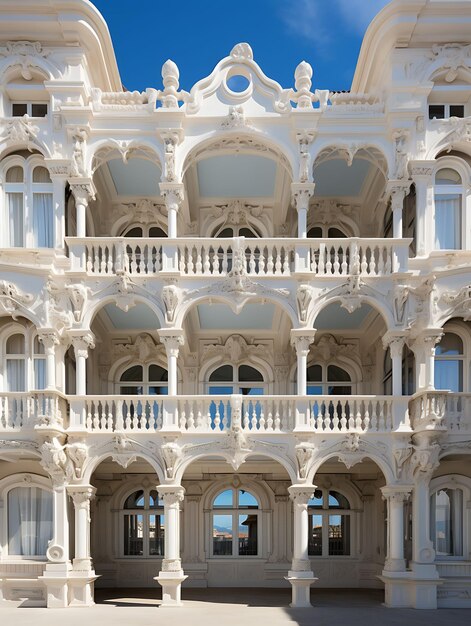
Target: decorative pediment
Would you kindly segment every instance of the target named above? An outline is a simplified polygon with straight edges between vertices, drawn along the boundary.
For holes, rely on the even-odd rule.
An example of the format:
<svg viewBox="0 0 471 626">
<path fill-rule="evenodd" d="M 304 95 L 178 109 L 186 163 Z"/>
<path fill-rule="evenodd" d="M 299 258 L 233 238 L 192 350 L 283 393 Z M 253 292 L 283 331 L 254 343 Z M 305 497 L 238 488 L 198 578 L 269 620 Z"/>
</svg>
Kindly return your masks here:
<svg viewBox="0 0 471 626">
<path fill-rule="evenodd" d="M 406 75 L 411 79 L 420 81 L 433 80 L 436 75 L 444 74 L 444 80 L 448 83 L 453 83 L 458 77 L 461 72 L 471 80 L 471 45 L 465 45 L 458 43 L 449 43 L 444 45 L 434 44 L 431 49 L 427 54 L 416 59 L 406 65 Z"/>
</svg>

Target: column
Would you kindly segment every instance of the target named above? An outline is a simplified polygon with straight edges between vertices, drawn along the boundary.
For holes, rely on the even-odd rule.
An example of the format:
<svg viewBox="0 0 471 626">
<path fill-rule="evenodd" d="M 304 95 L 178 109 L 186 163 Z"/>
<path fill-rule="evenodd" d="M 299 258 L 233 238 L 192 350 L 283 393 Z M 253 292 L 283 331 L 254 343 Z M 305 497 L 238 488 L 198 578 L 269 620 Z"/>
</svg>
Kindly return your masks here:
<svg viewBox="0 0 471 626">
<path fill-rule="evenodd" d="M 403 216 L 404 200 L 410 189 L 410 182 L 390 181 L 389 186 L 389 190 L 391 201 L 391 208 L 393 216 L 393 239 L 403 239 Z M 401 242 L 400 244 L 395 244 L 392 268 L 394 272 L 406 271 L 408 258 L 408 246 Z"/>
<path fill-rule="evenodd" d="M 397 485 L 386 486 L 381 489 L 383 496 L 387 503 L 387 554 L 384 569 L 387 572 L 405 572 L 406 566 L 404 555 L 404 511 L 403 504 L 409 497 L 413 486 Z"/>
<path fill-rule="evenodd" d="M 64 247 L 65 243 L 64 239 L 65 235 L 65 188 L 67 180 L 67 173 L 68 167 L 60 166 L 50 166 L 48 163 L 48 167 L 53 185 L 53 200 L 54 214 L 53 218 L 54 228 L 54 241 L 53 246 L 60 249 Z"/>
<path fill-rule="evenodd" d="M 294 608 L 307 607 L 311 606 L 310 599 L 310 585 L 317 580 L 312 572 L 308 552 L 309 529 L 308 506 L 309 501 L 313 496 L 316 486 L 300 484 L 302 485 L 292 485 L 288 489 L 293 505 L 293 519 L 294 535 L 292 569 L 288 573 L 287 579 L 292 586 L 292 601 L 290 606 Z"/>
<path fill-rule="evenodd" d="M 162 569 L 159 574 L 155 579 L 162 587 L 162 606 L 182 606 L 181 597 L 181 584 L 187 577 L 184 573 L 181 565 L 180 550 L 180 506 L 184 499 L 185 489 L 179 485 L 159 485 L 157 488 L 160 496 L 163 500 L 164 504 L 165 532 L 165 554 L 162 563 Z"/>
<path fill-rule="evenodd" d="M 295 349 L 297 357 L 297 395 L 302 396 L 307 396 L 307 359 L 310 350 L 310 346 L 314 341 L 316 329 L 291 329 L 291 346 Z"/>
<path fill-rule="evenodd" d="M 86 215 L 89 201 L 95 198 L 95 194 L 96 192 L 92 180 L 86 178 L 70 179 L 69 181 L 71 190 L 75 198 L 76 212 L 76 236 L 79 238 L 86 238 Z"/>
<path fill-rule="evenodd" d="M 308 182 L 303 183 L 291 183 L 292 201 L 297 211 L 298 217 L 298 238 L 300 241 L 296 243 L 295 252 L 295 273 L 309 273 L 311 270 L 311 259 L 310 246 L 306 240 L 307 236 L 307 220 L 309 205 L 309 201 L 314 192 L 315 184 Z"/>
<path fill-rule="evenodd" d="M 54 330 L 50 329 L 45 330 L 39 330 L 38 335 L 41 342 L 44 346 L 46 355 L 46 388 L 50 390 L 56 390 L 56 352 L 55 347 L 60 343 L 57 335 Z"/>
<path fill-rule="evenodd" d="M 422 333 L 415 338 L 411 346 L 415 356 L 416 368 L 416 392 L 422 390 L 434 390 L 434 369 L 435 347 L 443 335 L 442 329 L 430 329 Z"/>
<path fill-rule="evenodd" d="M 43 576 L 39 577 L 44 583 L 46 587 L 47 608 L 66 608 L 69 604 L 68 579 L 71 568 L 69 557 L 69 525 L 66 487 L 63 480 L 56 480 L 53 475 L 53 538 L 49 545 L 46 553 L 48 561 Z"/>
<path fill-rule="evenodd" d="M 182 330 L 177 331 L 172 329 L 161 329 L 159 332 L 159 339 L 164 346 L 167 354 L 168 370 L 168 396 L 177 396 L 178 376 L 178 359 L 180 347 L 184 345 L 184 334 Z"/>
<path fill-rule="evenodd" d="M 168 212 L 168 238 L 173 239 L 177 238 L 177 221 L 178 213 L 184 199 L 184 187 L 183 183 L 174 182 L 174 183 L 167 182 L 159 183 L 160 190 L 165 200 L 166 207 Z"/>
<path fill-rule="evenodd" d="M 402 367 L 403 353 L 405 342 L 405 337 L 402 335 L 396 335 L 390 332 L 383 336 L 383 347 L 390 350 L 392 365 L 392 396 L 402 396 Z"/>
<path fill-rule="evenodd" d="M 417 248 L 417 256 L 427 256 L 434 248 L 435 240 L 434 217 L 433 176 L 435 161 L 415 161 L 411 163 L 411 174 L 415 185 L 416 193 L 416 226 Z"/>
<path fill-rule="evenodd" d="M 89 349 L 95 349 L 94 339 L 91 334 L 76 335 L 72 337 L 72 343 L 74 347 L 74 351 L 76 360 L 76 395 L 81 396 L 85 396 L 87 392 L 86 362 L 89 354 Z"/>
</svg>

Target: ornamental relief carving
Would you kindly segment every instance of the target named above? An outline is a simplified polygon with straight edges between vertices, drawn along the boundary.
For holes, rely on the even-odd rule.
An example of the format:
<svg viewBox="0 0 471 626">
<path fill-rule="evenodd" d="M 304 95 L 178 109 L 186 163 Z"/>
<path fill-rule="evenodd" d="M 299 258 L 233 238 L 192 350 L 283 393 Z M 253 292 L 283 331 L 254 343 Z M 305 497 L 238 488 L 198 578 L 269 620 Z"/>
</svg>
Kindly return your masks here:
<svg viewBox="0 0 471 626">
<path fill-rule="evenodd" d="M 464 318 L 464 321 L 471 321 L 471 285 L 467 285 L 459 290 L 458 292 L 453 292 L 449 291 L 443 293 L 440 299 L 447 305 L 447 311 L 448 315 L 453 314 L 453 316 Z"/>
<path fill-rule="evenodd" d="M 222 360 L 228 360 L 235 364 L 238 364 L 255 356 L 267 361 L 272 360 L 273 354 L 271 348 L 263 344 L 250 344 L 240 335 L 231 335 L 226 340 L 224 344 L 213 344 L 204 346 L 202 352 L 203 362 L 217 356 Z"/>
<path fill-rule="evenodd" d="M 40 42 L 22 41 L 9 41 L 0 47 L 0 57 L 16 57 L 21 69 L 21 75 L 24 80 L 29 81 L 33 79 L 33 72 L 34 68 L 41 67 L 37 60 L 47 58 L 51 54 L 49 50 L 44 49 Z"/>
<path fill-rule="evenodd" d="M 142 333 L 135 338 L 133 342 L 129 343 L 119 343 L 113 345 L 111 358 L 112 362 L 125 357 L 129 360 L 136 360 L 143 364 L 146 364 L 152 361 L 159 360 L 166 363 L 165 351 L 163 346 L 159 343 L 148 333 Z"/>
<path fill-rule="evenodd" d="M 30 307 L 34 300 L 34 296 L 25 292 L 20 289 L 12 282 L 4 280 L 0 280 L 0 311 L 7 315 L 11 316 L 13 319 L 17 319 L 21 307 Z"/>
</svg>

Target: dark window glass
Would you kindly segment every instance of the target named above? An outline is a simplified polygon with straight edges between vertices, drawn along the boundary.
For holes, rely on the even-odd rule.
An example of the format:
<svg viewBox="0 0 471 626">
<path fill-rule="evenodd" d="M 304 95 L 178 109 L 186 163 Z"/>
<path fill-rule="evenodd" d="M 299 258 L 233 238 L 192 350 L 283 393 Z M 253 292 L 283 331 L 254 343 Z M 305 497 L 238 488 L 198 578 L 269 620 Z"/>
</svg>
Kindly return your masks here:
<svg viewBox="0 0 471 626">
<path fill-rule="evenodd" d="M 345 381 L 350 382 L 351 378 L 348 373 L 344 370 L 334 365 L 328 366 L 327 376 L 329 382 L 336 382 Z"/>
<path fill-rule="evenodd" d="M 227 382 L 233 382 L 233 370 L 232 366 L 228 365 L 224 365 L 215 370 L 210 376 L 209 379 L 210 382 L 218 382 L 222 381 Z"/>
<path fill-rule="evenodd" d="M 145 502 L 144 497 L 144 493 L 141 489 L 131 494 L 126 500 L 124 506 L 125 509 L 129 509 L 144 508 Z"/>
<path fill-rule="evenodd" d="M 164 232 L 162 228 L 158 227 L 151 227 L 149 230 L 149 236 L 152 238 L 166 238 L 167 234 Z"/>
<path fill-rule="evenodd" d="M 328 233 L 328 237 L 331 238 L 345 238 L 346 236 L 342 231 L 336 228 L 329 228 Z"/>
<path fill-rule="evenodd" d="M 313 227 L 308 231 L 307 236 L 309 238 L 322 238 L 322 228 L 320 227 Z"/>
<path fill-rule="evenodd" d="M 27 114 L 27 104 L 25 103 L 14 103 L 12 106 L 12 116 L 17 117 L 21 117 Z"/>
<path fill-rule="evenodd" d="M 139 381 L 139 382 L 143 380 L 143 370 L 142 366 L 137 365 L 132 367 L 131 367 L 125 371 L 122 375 L 120 379 L 122 381 Z"/>
<path fill-rule="evenodd" d="M 321 382 L 322 380 L 322 367 L 319 365 L 314 365 L 307 368 L 307 381 L 314 382 Z"/>
<path fill-rule="evenodd" d="M 47 115 L 48 111 L 48 105 L 46 104 L 32 104 L 32 117 L 44 117 Z"/>
<path fill-rule="evenodd" d="M 163 368 L 154 364 L 149 366 L 149 381 L 154 382 L 168 382 L 168 371 Z"/>
<path fill-rule="evenodd" d="M 430 105 L 429 108 L 429 119 L 444 119 L 445 115 L 445 106 L 443 105 Z"/>
<path fill-rule="evenodd" d="M 464 105 L 450 105 L 450 117 L 454 117 L 463 118 L 464 116 Z"/>
<path fill-rule="evenodd" d="M 127 231 L 125 235 L 124 234 L 125 237 L 134 238 L 139 238 L 143 236 L 143 233 L 142 228 L 138 227 L 134 227 Z"/>
<path fill-rule="evenodd" d="M 254 368 L 247 365 L 240 365 L 238 373 L 240 382 L 263 382 L 263 377 L 261 373 Z"/>
</svg>

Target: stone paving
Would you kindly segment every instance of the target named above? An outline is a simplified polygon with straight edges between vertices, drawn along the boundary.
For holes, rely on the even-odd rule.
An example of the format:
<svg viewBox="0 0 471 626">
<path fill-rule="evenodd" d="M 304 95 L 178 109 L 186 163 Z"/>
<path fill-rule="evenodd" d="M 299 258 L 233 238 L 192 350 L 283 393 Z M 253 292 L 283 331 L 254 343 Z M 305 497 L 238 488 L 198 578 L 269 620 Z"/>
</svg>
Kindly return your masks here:
<svg viewBox="0 0 471 626">
<path fill-rule="evenodd" d="M 314 605 L 311 609 L 289 609 L 290 592 L 286 589 L 214 589 L 183 589 L 185 604 L 182 608 L 159 608 L 158 591 L 147 589 L 100 590 L 97 594 L 97 604 L 92 608 L 62 609 L 48 610 L 30 605 L 26 602 L 0 602 L 0 626 L 132 626 L 136 623 L 140 626 L 294 626 L 377 626 L 471 626 L 471 609 L 441 609 L 436 611 L 396 610 L 387 609 L 381 605 L 383 592 L 375 590 L 313 590 L 312 597 Z"/>
</svg>

